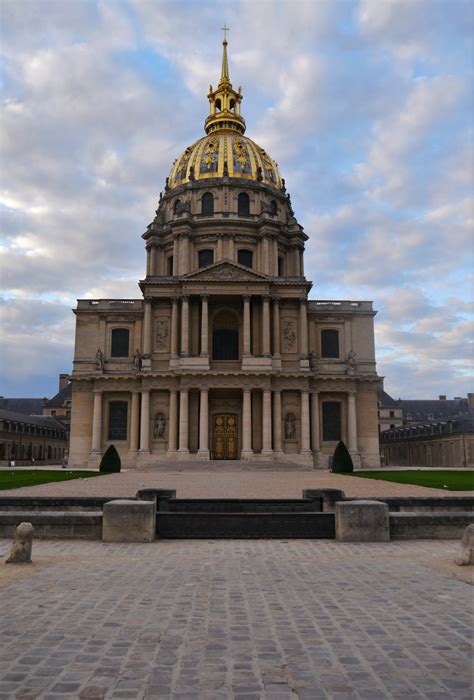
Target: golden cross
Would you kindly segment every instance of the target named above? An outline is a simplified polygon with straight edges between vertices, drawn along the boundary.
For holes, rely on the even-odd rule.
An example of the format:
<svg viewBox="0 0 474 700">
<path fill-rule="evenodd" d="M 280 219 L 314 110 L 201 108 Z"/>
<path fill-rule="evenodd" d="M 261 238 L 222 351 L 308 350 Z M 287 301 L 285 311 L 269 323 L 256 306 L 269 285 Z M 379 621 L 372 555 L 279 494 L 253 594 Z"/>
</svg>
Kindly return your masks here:
<svg viewBox="0 0 474 700">
<path fill-rule="evenodd" d="M 224 26 L 222 29 L 223 32 L 224 30 L 224 41 L 226 41 L 226 32 L 230 30 L 226 25 L 225 23 Z"/>
</svg>

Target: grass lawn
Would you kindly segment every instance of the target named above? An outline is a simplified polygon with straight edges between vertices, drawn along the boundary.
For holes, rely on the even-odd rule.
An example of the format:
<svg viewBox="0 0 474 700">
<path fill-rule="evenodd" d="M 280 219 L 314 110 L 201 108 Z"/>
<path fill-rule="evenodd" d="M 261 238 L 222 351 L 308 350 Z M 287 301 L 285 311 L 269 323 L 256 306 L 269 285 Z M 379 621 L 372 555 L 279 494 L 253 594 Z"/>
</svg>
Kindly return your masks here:
<svg viewBox="0 0 474 700">
<path fill-rule="evenodd" d="M 91 477 L 102 475 L 104 472 L 84 470 L 80 471 L 56 470 L 29 470 L 23 469 L 16 471 L 9 469 L 0 469 L 0 490 L 10 489 L 36 485 L 45 483 Z"/>
<path fill-rule="evenodd" d="M 452 491 L 465 491 L 474 490 L 474 471 L 465 469 L 465 470 L 436 470 L 431 471 L 427 470 L 373 471 L 358 471 L 351 474 L 352 476 L 375 479 L 406 484 L 412 484 Z"/>
</svg>

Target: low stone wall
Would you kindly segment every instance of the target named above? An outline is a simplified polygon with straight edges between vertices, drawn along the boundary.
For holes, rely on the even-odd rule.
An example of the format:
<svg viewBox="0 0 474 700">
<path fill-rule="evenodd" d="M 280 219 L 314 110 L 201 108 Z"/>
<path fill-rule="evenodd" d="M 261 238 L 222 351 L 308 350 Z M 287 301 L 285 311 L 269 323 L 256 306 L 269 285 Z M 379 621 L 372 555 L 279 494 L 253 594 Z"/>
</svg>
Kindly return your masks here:
<svg viewBox="0 0 474 700">
<path fill-rule="evenodd" d="M 102 539 L 102 511 L 73 512 L 55 511 L 30 511 L 13 510 L 0 512 L 0 538 L 13 538 L 14 531 L 18 524 L 23 521 L 29 522 L 33 525 L 35 538 L 44 539 L 52 538 L 69 539 Z"/>
<path fill-rule="evenodd" d="M 463 513 L 390 513 L 389 517 L 390 525 L 390 539 L 457 539 L 462 537 L 465 528 L 472 523 L 474 523 L 474 513 L 470 512 Z"/>
<path fill-rule="evenodd" d="M 423 497 L 371 497 L 370 500 L 383 502 L 388 505 L 390 512 L 425 513 L 437 513 L 458 512 L 463 513 L 470 512 L 474 512 L 474 496 L 464 496 L 442 497 L 433 496 Z M 359 498 L 352 498 L 349 500 L 367 500 Z"/>
</svg>

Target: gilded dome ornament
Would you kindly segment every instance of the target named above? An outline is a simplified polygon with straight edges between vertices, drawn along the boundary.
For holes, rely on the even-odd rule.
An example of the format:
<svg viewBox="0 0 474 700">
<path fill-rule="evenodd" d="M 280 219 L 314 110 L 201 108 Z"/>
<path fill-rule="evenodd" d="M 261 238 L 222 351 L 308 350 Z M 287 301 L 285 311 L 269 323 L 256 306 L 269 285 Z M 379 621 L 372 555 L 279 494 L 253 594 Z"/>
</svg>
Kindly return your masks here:
<svg viewBox="0 0 474 700">
<path fill-rule="evenodd" d="M 270 158 L 264 149 L 244 135 L 246 128 L 245 121 L 240 112 L 242 93 L 240 85 L 237 91 L 233 88 L 229 75 L 226 33 L 229 29 L 224 25 L 224 33 L 221 76 L 218 86 L 214 91 L 211 83 L 208 95 L 210 111 L 204 126 L 207 135 L 188 147 L 172 166 L 167 185 L 169 190 L 195 180 L 227 177 L 247 181 L 258 182 L 281 190 L 283 182 L 279 172 L 277 163 Z"/>
</svg>

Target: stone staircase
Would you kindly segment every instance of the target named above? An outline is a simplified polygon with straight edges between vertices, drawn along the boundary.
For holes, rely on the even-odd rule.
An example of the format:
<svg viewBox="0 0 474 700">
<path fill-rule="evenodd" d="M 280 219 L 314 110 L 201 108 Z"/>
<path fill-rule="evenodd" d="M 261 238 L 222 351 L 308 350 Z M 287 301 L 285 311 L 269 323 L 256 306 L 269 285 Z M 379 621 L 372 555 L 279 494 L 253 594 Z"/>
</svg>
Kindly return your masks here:
<svg viewBox="0 0 474 700">
<path fill-rule="evenodd" d="M 175 472 L 271 472 L 277 471 L 280 472 L 292 472 L 296 471 L 305 472 L 313 472 L 313 467 L 285 461 L 277 461 L 273 462 L 252 460 L 253 461 L 243 460 L 188 460 L 186 461 L 180 461 L 160 462 L 153 465 L 141 467 L 132 471 Z"/>
</svg>

